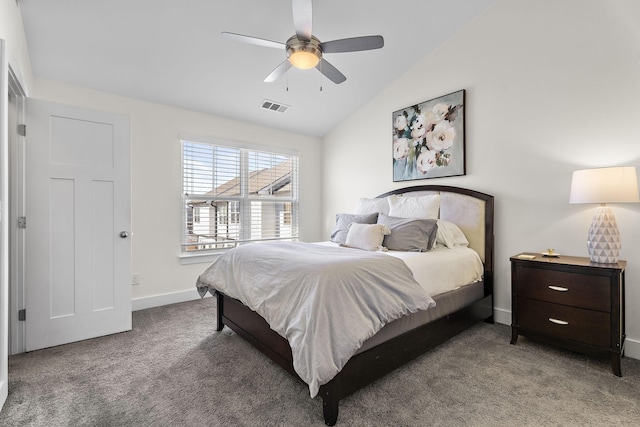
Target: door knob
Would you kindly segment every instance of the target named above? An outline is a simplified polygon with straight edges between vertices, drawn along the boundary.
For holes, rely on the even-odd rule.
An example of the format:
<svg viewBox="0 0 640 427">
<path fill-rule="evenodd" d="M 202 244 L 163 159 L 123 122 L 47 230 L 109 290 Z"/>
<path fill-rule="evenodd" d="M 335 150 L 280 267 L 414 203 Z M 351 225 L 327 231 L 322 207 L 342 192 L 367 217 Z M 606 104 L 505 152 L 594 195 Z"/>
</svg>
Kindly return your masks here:
<svg viewBox="0 0 640 427">
<path fill-rule="evenodd" d="M 120 233 L 120 237 L 123 238 L 127 238 L 129 235 L 129 233 L 125 231 L 121 231 Z"/>
</svg>

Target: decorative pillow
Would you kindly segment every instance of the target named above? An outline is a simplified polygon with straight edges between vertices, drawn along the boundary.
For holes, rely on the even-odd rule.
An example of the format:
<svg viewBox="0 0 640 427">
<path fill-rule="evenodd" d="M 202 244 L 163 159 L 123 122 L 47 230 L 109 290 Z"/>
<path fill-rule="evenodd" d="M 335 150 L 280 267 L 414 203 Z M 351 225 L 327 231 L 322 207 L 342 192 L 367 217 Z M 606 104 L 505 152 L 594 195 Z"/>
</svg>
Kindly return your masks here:
<svg viewBox="0 0 640 427">
<path fill-rule="evenodd" d="M 345 246 L 355 248 L 371 251 L 386 250 L 382 245 L 384 237 L 390 233 L 389 229 L 386 225 L 380 224 L 366 224 L 352 223 L 347 234 Z"/>
<path fill-rule="evenodd" d="M 389 216 L 401 218 L 428 219 L 438 219 L 439 215 L 440 199 L 440 194 L 433 194 L 435 195 L 421 196 L 397 197 L 389 200 Z"/>
<path fill-rule="evenodd" d="M 376 213 L 364 215 L 346 214 L 336 214 L 336 226 L 330 237 L 330 241 L 340 244 L 345 244 L 349 227 L 352 223 L 371 224 L 376 224 L 378 214 Z"/>
<path fill-rule="evenodd" d="M 442 220 L 437 221 L 438 228 L 437 226 L 436 244 L 440 244 L 445 246 L 448 248 L 453 248 L 457 246 L 468 246 L 469 243 L 466 237 L 456 224 Z"/>
<path fill-rule="evenodd" d="M 420 219 L 389 217 L 383 214 L 378 215 L 378 224 L 383 224 L 389 227 L 391 233 L 384 238 L 383 245 L 390 250 L 404 251 L 425 252 L 433 248 L 438 228 L 436 219 Z"/>
<path fill-rule="evenodd" d="M 376 198 L 372 199 L 366 198 L 362 198 L 358 200 L 354 213 L 357 214 L 362 214 L 383 213 L 389 216 L 389 200 L 397 198 L 398 197 L 394 195 L 383 198 Z"/>
</svg>

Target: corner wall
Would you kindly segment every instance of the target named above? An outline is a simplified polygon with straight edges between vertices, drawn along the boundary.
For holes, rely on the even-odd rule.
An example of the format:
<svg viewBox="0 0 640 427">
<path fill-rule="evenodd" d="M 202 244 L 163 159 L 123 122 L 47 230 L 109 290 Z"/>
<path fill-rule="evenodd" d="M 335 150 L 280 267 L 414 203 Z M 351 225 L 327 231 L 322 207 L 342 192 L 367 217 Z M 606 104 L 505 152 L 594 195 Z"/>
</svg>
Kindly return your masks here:
<svg viewBox="0 0 640 427">
<path fill-rule="evenodd" d="M 640 166 L 640 28 L 636 19 L 640 14 L 640 4 L 632 0 L 565 0 L 561 1 L 499 0 L 495 5 L 455 35 L 326 136 L 323 143 L 324 190 L 323 233 L 327 237 L 332 229 L 335 213 L 352 211 L 359 197 L 372 197 L 396 188 L 427 183 L 467 187 L 494 195 L 496 212 L 495 270 L 496 320 L 510 325 L 511 296 L 509 256 L 525 251 L 541 251 L 551 247 L 561 254 L 587 256 L 586 237 L 595 205 L 569 205 L 569 190 L 572 171 L 579 169 L 619 165 Z M 466 88 L 466 176 L 396 183 L 392 182 L 391 112 Z M 626 276 L 627 356 L 640 358 L 640 302 L 640 204 L 612 205 L 623 239 L 622 259 L 628 260 Z"/>
<path fill-rule="evenodd" d="M 7 55 L 8 62 L 20 82 L 27 93 L 33 85 L 33 77 L 31 65 L 21 13 L 17 5 L 15 0 L 0 0 L 0 39 L 4 39 L 6 43 Z"/>
</svg>

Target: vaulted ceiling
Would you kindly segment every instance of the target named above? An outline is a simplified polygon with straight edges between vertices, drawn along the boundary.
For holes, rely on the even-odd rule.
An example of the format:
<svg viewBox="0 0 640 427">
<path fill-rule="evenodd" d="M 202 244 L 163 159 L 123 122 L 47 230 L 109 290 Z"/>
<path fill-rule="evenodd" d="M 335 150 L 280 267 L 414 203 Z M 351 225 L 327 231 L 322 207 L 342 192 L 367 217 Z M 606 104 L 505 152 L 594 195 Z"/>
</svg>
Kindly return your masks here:
<svg viewBox="0 0 640 427">
<path fill-rule="evenodd" d="M 495 0 L 316 0 L 313 4 L 313 34 L 322 41 L 378 34 L 384 36 L 385 46 L 381 49 L 359 52 L 326 54 L 324 58 L 341 71 L 348 79 L 338 86 L 314 70 L 293 69 L 273 83 L 264 83 L 264 78 L 286 58 L 285 51 L 231 41 L 220 37 L 222 31 L 244 34 L 283 43 L 294 34 L 291 0 L 19 0 L 35 77 L 63 82 L 145 100 L 317 137 L 325 134 L 490 6 Z M 280 113 L 259 108 L 265 99 L 291 106 L 286 112 Z"/>
</svg>

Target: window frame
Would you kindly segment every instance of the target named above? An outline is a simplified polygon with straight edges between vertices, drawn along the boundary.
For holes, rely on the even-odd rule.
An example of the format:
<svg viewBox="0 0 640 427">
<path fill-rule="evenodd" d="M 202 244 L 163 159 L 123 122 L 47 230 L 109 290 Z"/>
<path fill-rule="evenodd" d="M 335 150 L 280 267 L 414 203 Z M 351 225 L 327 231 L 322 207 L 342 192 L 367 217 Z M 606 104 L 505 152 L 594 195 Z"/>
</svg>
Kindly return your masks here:
<svg viewBox="0 0 640 427">
<path fill-rule="evenodd" d="M 280 147 L 266 146 L 239 143 L 234 141 L 181 135 L 179 139 L 180 146 L 181 180 L 180 185 L 181 193 L 181 241 L 180 258 L 182 263 L 207 262 L 230 248 L 214 248 L 210 249 L 186 250 L 189 231 L 187 201 L 191 200 L 239 202 L 237 210 L 228 205 L 227 209 L 227 220 L 233 223 L 239 220 L 240 236 L 235 246 L 257 241 L 278 240 L 290 240 L 297 241 L 299 237 L 299 198 L 300 174 L 299 165 L 300 159 L 298 151 Z M 239 178 L 241 190 L 239 196 L 215 196 L 187 195 L 185 191 L 185 142 L 199 144 L 236 149 L 240 151 L 240 163 Z M 294 163 L 292 168 L 291 191 L 290 197 L 262 195 L 256 196 L 249 195 L 249 155 L 252 151 L 271 155 L 291 157 Z M 291 237 L 281 237 L 269 239 L 253 239 L 248 237 L 247 230 L 252 228 L 251 209 L 246 207 L 253 202 L 269 202 L 284 203 L 285 207 L 279 217 L 281 222 L 290 223 L 292 233 Z M 195 218 L 195 210 L 199 208 L 194 206 L 192 216 L 192 228 Z M 232 221 L 232 215 L 236 217 L 236 221 Z"/>
</svg>

